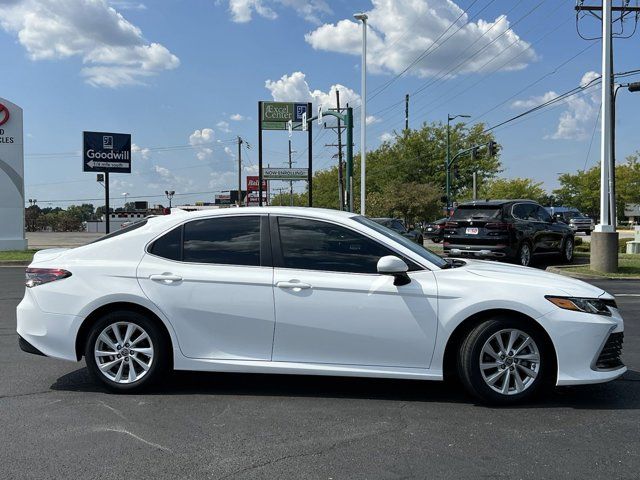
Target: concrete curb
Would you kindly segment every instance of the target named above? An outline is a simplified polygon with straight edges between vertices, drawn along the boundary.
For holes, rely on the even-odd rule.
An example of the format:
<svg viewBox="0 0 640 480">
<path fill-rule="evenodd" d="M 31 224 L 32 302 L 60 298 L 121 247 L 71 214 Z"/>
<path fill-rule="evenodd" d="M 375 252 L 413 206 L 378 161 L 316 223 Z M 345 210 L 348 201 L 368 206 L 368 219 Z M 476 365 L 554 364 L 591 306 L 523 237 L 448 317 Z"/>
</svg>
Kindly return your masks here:
<svg viewBox="0 0 640 480">
<path fill-rule="evenodd" d="M 566 271 L 565 269 L 571 268 L 577 265 L 567 265 L 565 266 L 550 266 L 546 268 L 546 271 L 574 278 L 585 280 L 594 280 L 601 279 L 621 281 L 630 280 L 640 280 L 640 277 L 636 276 L 622 277 L 612 277 L 597 275 L 589 274 L 585 274 L 573 272 Z"/>
</svg>

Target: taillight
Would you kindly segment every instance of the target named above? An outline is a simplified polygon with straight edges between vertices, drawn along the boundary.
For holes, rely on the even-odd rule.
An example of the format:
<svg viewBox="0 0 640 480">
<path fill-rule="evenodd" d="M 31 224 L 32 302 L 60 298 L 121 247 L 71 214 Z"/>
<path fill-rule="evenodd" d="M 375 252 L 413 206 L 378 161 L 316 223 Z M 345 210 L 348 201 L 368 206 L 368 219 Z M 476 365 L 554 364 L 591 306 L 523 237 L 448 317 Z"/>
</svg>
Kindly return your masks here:
<svg viewBox="0 0 640 480">
<path fill-rule="evenodd" d="M 508 230 L 512 229 L 513 228 L 513 224 L 509 223 L 499 222 L 488 222 L 485 226 L 486 229 Z"/>
<path fill-rule="evenodd" d="M 69 271 L 62 269 L 36 268 L 27 268 L 25 273 L 26 277 L 26 281 L 25 285 L 29 288 L 70 277 L 72 275 Z"/>
</svg>

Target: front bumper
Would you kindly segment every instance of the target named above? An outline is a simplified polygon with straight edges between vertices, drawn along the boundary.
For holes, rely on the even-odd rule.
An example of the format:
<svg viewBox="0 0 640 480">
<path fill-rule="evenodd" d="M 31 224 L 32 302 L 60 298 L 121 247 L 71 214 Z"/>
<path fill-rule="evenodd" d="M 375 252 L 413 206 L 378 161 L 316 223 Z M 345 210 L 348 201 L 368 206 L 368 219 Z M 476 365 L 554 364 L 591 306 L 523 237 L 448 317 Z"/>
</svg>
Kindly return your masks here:
<svg viewBox="0 0 640 480">
<path fill-rule="evenodd" d="M 44 312 L 39 307 L 31 291 L 27 288 L 23 299 L 17 307 L 17 332 L 20 337 L 19 341 L 22 350 L 32 353 L 38 352 L 42 355 L 67 360 L 77 361 L 75 346 L 75 338 L 81 322 L 81 318 L 77 316 Z"/>
<path fill-rule="evenodd" d="M 597 364 L 602 352 L 611 334 L 624 332 L 624 322 L 617 309 L 612 309 L 612 317 L 556 309 L 537 320 L 545 328 L 553 342 L 557 357 L 557 386 L 603 383 L 616 379 L 626 372 L 627 368 L 621 364 L 613 368 L 599 368 Z"/>
</svg>

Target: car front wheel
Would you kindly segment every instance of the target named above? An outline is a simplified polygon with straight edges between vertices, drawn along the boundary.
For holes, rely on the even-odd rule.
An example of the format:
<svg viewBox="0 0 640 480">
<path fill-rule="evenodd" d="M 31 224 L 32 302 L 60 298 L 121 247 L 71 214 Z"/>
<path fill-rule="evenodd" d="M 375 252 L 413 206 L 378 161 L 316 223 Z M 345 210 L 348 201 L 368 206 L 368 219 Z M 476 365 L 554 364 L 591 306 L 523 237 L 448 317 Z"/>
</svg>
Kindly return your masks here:
<svg viewBox="0 0 640 480">
<path fill-rule="evenodd" d="M 512 404 L 526 400 L 543 388 L 550 385 L 549 379 L 553 377 L 553 355 L 539 330 L 521 321 L 498 317 L 484 322 L 472 330 L 462 344 L 459 354 L 458 368 L 461 379 L 469 392 L 483 402 L 491 404 Z"/>
<path fill-rule="evenodd" d="M 573 261 L 574 251 L 574 240 L 572 237 L 568 237 L 564 242 L 561 255 L 562 255 L 562 260 L 567 263 L 571 263 Z"/>
<path fill-rule="evenodd" d="M 167 347 L 167 343 L 160 329 L 153 321 L 138 312 L 126 311 L 115 311 L 107 314 L 98 320 L 91 328 L 85 347 L 85 357 L 88 369 L 93 378 L 111 390 L 118 392 L 130 392 L 140 390 L 157 381 L 168 367 L 170 351 Z"/>
</svg>

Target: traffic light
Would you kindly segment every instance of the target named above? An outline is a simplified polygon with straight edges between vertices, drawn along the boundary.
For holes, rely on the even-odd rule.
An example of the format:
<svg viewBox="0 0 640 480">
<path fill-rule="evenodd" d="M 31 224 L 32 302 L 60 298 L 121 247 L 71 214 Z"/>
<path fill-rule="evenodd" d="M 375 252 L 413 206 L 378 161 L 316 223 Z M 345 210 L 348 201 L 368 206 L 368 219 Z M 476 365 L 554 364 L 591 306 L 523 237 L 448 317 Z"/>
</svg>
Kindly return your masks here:
<svg viewBox="0 0 640 480">
<path fill-rule="evenodd" d="M 458 165 L 456 163 L 453 168 L 454 178 L 458 179 L 460 178 L 460 174 Z"/>
<path fill-rule="evenodd" d="M 494 141 L 490 141 L 488 144 L 488 151 L 489 157 L 493 157 L 496 155 L 497 151 L 497 143 Z"/>
</svg>

